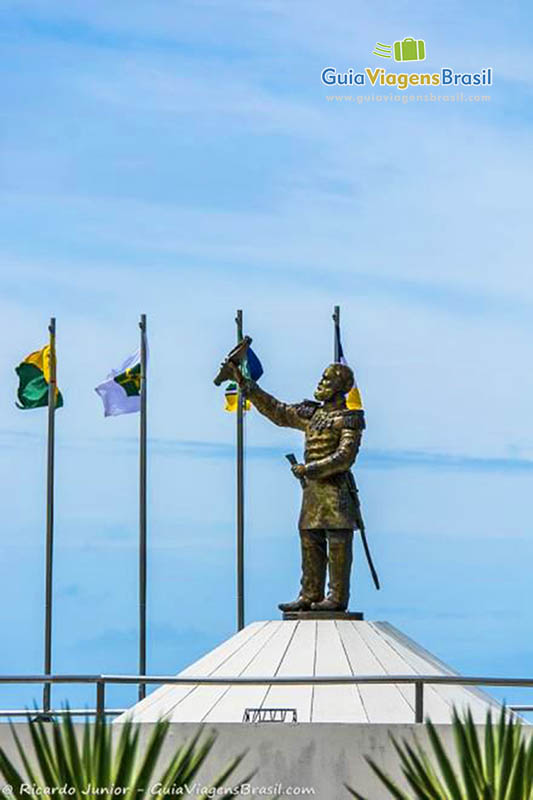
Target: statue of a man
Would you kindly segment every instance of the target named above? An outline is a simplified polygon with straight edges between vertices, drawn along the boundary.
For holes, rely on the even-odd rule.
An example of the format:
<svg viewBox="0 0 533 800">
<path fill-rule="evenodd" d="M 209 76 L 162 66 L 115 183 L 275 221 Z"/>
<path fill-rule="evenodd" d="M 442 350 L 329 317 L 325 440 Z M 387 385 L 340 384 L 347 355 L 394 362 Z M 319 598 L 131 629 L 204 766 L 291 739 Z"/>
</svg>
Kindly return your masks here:
<svg viewBox="0 0 533 800">
<path fill-rule="evenodd" d="M 353 536 L 354 529 L 360 526 L 361 519 L 356 485 L 350 469 L 358 453 L 364 428 L 364 411 L 350 411 L 346 405 L 346 395 L 354 384 L 354 375 L 349 367 L 340 363 L 332 364 L 326 368 L 314 393 L 317 402 L 306 400 L 298 404 L 282 403 L 259 387 L 257 383 L 243 375 L 237 364 L 231 363 L 234 378 L 258 411 L 277 425 L 299 429 L 305 433 L 304 464 L 294 464 L 291 471 L 303 483 L 303 497 L 299 523 L 302 565 L 301 590 L 295 601 L 278 605 L 282 611 L 344 611 L 348 608 Z M 326 573 L 329 563 L 329 584 L 327 597 L 324 597 Z"/>
</svg>

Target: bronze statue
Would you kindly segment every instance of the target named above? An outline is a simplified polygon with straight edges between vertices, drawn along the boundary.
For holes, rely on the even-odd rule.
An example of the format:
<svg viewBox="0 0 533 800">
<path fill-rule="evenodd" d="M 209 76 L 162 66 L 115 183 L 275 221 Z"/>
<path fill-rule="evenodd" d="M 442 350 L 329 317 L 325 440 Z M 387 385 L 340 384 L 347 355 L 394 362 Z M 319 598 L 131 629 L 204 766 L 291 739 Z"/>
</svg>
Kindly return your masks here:
<svg viewBox="0 0 533 800">
<path fill-rule="evenodd" d="M 296 601 L 279 604 L 281 611 L 345 611 L 348 606 L 354 528 L 364 531 L 355 482 L 350 469 L 357 457 L 365 424 L 363 410 L 354 411 L 347 409 L 345 397 L 354 384 L 354 374 L 346 364 L 334 363 L 326 368 L 314 393 L 315 401 L 305 400 L 297 405 L 282 403 L 259 387 L 257 383 L 244 375 L 239 366 L 240 358 L 246 347 L 244 340 L 224 361 L 215 383 L 230 378 L 237 381 L 241 389 L 259 412 L 278 425 L 302 430 L 305 434 L 304 464 L 296 463 L 290 468 L 303 485 L 303 496 L 299 524 L 301 546 L 302 572 L 300 593 Z M 325 597 L 325 580 L 329 563 L 329 584 L 327 597 Z"/>
</svg>

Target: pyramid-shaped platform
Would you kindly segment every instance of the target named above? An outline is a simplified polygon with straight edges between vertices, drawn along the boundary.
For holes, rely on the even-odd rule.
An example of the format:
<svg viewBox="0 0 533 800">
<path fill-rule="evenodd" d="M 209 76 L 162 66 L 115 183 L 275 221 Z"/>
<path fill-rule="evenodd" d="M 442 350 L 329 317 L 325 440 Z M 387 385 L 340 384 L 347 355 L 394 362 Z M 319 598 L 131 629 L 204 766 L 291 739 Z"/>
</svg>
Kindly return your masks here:
<svg viewBox="0 0 533 800">
<path fill-rule="evenodd" d="M 182 676 L 244 677 L 354 675 L 403 675 L 458 674 L 385 621 L 324 620 L 261 621 L 252 623 L 181 672 Z M 380 685 L 224 685 L 164 685 L 115 720 L 119 723 L 129 719 L 139 722 L 154 722 L 164 715 L 172 722 L 241 723 L 246 708 L 296 709 L 298 723 L 412 723 L 414 719 L 414 687 L 408 684 Z M 484 722 L 488 707 L 499 708 L 498 703 L 483 692 L 462 686 L 428 685 L 424 691 L 424 713 L 436 723 L 450 723 L 453 705 L 462 708 L 469 706 L 476 721 Z"/>
</svg>

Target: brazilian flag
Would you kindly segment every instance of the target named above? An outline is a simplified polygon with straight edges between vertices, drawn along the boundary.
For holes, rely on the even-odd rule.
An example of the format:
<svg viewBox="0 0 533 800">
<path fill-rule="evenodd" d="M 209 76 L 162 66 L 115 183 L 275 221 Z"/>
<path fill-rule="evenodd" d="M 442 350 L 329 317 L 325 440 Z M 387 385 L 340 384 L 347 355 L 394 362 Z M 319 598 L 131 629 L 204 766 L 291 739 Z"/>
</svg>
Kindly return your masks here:
<svg viewBox="0 0 533 800">
<path fill-rule="evenodd" d="M 17 392 L 17 407 L 21 409 L 31 409 L 48 406 L 48 396 L 50 377 L 50 363 L 51 357 L 50 344 L 40 350 L 29 354 L 15 370 L 19 378 L 19 384 Z M 56 398 L 55 409 L 63 407 L 63 398 L 60 392 L 56 387 Z"/>
</svg>

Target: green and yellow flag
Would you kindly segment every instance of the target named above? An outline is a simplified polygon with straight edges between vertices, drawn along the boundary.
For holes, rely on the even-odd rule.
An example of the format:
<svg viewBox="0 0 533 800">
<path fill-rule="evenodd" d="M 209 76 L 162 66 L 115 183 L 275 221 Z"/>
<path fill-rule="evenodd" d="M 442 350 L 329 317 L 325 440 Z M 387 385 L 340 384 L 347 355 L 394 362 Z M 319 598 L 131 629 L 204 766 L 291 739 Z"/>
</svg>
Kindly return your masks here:
<svg viewBox="0 0 533 800">
<path fill-rule="evenodd" d="M 231 413 L 237 412 L 238 408 L 238 387 L 236 383 L 229 383 L 225 391 L 225 411 Z M 249 411 L 252 406 L 250 401 L 246 398 L 244 406 L 244 411 Z"/>
<path fill-rule="evenodd" d="M 29 354 L 15 370 L 19 378 L 19 384 L 17 392 L 17 407 L 21 409 L 30 409 L 48 406 L 48 390 L 50 379 L 50 345 L 47 345 L 40 350 Z M 63 398 L 60 392 L 56 387 L 56 408 L 63 407 Z"/>
</svg>

